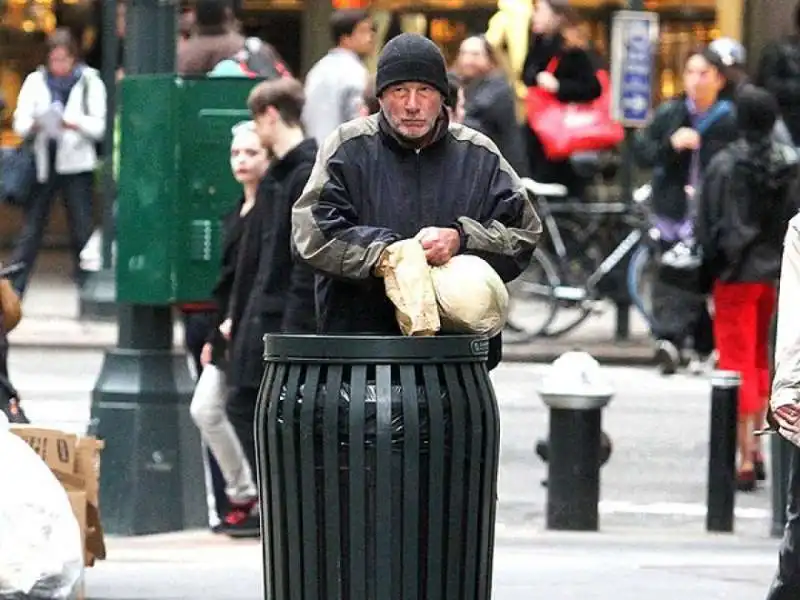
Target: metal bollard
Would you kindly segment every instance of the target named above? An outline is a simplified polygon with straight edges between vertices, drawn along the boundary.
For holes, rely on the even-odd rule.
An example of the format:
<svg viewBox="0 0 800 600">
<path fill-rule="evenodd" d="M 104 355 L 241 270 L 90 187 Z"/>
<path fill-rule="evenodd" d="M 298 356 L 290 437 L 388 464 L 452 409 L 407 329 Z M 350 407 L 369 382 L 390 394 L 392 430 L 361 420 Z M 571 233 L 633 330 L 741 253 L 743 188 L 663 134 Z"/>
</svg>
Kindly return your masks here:
<svg viewBox="0 0 800 600">
<path fill-rule="evenodd" d="M 602 425 L 602 410 L 611 400 L 613 392 L 600 376 L 598 363 L 588 354 L 581 352 L 569 352 L 557 359 L 552 366 L 547 382 L 539 391 L 541 398 L 550 409 L 546 526 L 552 530 L 595 531 L 599 529 L 599 503 Z"/>
<path fill-rule="evenodd" d="M 710 532 L 732 532 L 734 528 L 734 508 L 736 488 L 736 455 L 738 400 L 741 379 L 739 373 L 731 371 L 715 371 L 711 378 L 712 387 L 710 421 L 706 529 Z"/>
</svg>

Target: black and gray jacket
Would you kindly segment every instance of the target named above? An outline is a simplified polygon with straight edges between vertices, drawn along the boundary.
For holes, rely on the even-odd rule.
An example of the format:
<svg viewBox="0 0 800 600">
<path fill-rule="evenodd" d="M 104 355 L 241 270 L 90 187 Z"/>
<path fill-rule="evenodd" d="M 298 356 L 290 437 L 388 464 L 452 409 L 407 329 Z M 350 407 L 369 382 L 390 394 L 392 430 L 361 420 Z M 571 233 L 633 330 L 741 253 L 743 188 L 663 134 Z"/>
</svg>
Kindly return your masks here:
<svg viewBox="0 0 800 600">
<path fill-rule="evenodd" d="M 695 232 L 702 247 L 709 274 L 715 279 L 727 282 L 777 282 L 780 271 L 783 242 L 789 222 L 797 212 L 797 188 L 800 159 L 795 148 L 768 140 L 758 143 L 753 143 L 740 139 L 719 153 L 710 164 L 700 189 Z"/>
<path fill-rule="evenodd" d="M 412 149 L 395 134 L 381 113 L 342 124 L 326 141 L 319 151 L 308 185 L 292 211 L 293 240 L 300 257 L 318 271 L 316 288 L 318 328 L 321 333 L 399 334 L 393 306 L 386 297 L 383 281 L 372 273 L 385 247 L 399 240 L 413 238 L 423 227 L 454 227 L 461 233 L 461 252 L 477 255 L 486 260 L 506 282 L 516 278 L 528 265 L 542 226 L 516 173 L 486 136 L 463 125 L 449 124 L 446 115 L 441 115 L 433 141 L 421 150 Z"/>
</svg>

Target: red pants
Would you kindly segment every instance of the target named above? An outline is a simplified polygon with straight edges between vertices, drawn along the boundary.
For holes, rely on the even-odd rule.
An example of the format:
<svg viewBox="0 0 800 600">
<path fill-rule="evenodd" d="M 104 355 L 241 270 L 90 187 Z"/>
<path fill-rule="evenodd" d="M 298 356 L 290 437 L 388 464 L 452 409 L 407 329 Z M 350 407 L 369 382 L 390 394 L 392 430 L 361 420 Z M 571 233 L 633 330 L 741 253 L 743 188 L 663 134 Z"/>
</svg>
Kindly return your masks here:
<svg viewBox="0 0 800 600">
<path fill-rule="evenodd" d="M 742 379 L 739 401 L 739 415 L 755 415 L 764 409 L 769 393 L 768 341 L 770 324 L 776 301 L 776 291 L 773 285 L 765 283 L 730 283 L 716 282 L 713 289 L 714 310 L 714 333 L 720 369 L 739 372 Z"/>
</svg>

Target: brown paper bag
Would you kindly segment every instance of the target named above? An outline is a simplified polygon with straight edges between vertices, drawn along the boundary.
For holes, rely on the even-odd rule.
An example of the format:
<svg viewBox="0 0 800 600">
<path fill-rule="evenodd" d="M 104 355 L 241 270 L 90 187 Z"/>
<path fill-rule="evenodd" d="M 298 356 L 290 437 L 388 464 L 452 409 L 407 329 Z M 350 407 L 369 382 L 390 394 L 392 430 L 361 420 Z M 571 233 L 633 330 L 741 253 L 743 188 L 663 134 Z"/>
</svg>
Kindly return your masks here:
<svg viewBox="0 0 800 600">
<path fill-rule="evenodd" d="M 412 239 L 395 242 L 385 250 L 376 269 L 379 275 L 383 277 L 387 296 L 396 308 L 396 317 L 402 333 L 409 336 L 433 336 L 440 330 L 439 313 L 429 267 L 422 247 L 419 241 Z"/>
</svg>

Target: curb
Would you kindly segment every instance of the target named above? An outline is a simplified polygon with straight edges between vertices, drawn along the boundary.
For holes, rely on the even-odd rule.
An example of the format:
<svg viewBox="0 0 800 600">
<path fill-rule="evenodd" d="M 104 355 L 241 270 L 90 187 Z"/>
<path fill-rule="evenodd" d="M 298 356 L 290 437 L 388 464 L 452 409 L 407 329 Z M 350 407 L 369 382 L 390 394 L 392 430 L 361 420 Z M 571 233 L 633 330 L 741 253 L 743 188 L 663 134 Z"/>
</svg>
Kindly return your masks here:
<svg viewBox="0 0 800 600">
<path fill-rule="evenodd" d="M 107 351 L 116 348 L 116 342 L 100 341 L 59 341 L 33 340 L 24 339 L 10 340 L 11 348 L 28 349 L 28 350 L 41 349 L 57 351 Z M 593 352 L 590 348 L 584 350 L 588 352 L 603 366 L 650 366 L 654 365 L 652 353 L 637 352 L 633 351 L 628 353 L 605 353 L 601 350 Z M 575 348 L 553 349 L 537 349 L 520 351 L 510 350 L 506 347 L 504 349 L 502 362 L 519 364 L 530 363 L 548 364 L 554 361 L 563 353 Z"/>
</svg>

